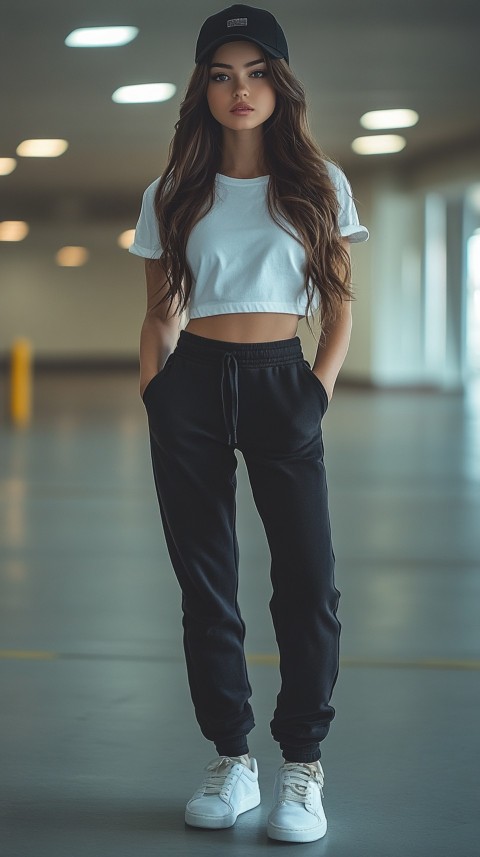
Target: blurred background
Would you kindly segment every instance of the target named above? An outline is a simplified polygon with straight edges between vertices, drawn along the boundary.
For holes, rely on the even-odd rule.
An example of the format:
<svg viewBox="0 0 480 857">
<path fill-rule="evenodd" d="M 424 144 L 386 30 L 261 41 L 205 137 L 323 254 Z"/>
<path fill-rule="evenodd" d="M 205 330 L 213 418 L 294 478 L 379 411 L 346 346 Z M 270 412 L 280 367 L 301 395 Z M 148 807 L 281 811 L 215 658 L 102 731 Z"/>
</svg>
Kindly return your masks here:
<svg viewBox="0 0 480 857">
<path fill-rule="evenodd" d="M 33 340 L 37 366 L 59 362 L 136 359 L 139 327 L 144 313 L 143 262 L 127 253 L 128 232 L 135 227 L 144 188 L 162 172 L 188 78 L 191 72 L 198 29 L 216 5 L 187 2 L 120 2 L 110 3 L 8 2 L 2 3 L 1 60 L 3 70 L 0 169 L 0 272 L 2 287 L 0 334 L 4 361 L 13 335 L 24 334 Z M 372 240 L 352 251 L 357 299 L 353 337 L 343 377 L 380 384 L 427 384 L 443 389 L 462 389 L 480 368 L 478 279 L 480 210 L 478 80 L 478 4 L 465 0 L 456 3 L 408 0 L 400 6 L 387 2 L 288 3 L 280 0 L 272 7 L 288 33 L 292 67 L 307 88 L 310 126 L 323 150 L 340 164 L 350 179 L 360 218 L 370 229 Z M 77 28 L 135 25 L 139 32 L 123 47 L 68 47 L 64 41 Z M 112 98 L 119 89 L 160 83 L 174 90 L 163 102 L 121 103 Z M 61 156 L 43 157 L 21 155 L 18 146 L 33 138 L 66 140 L 68 147 Z M 374 129 L 362 126 L 362 118 L 375 111 L 409 111 L 406 128 L 379 116 Z M 9 221 L 25 223 L 26 233 L 15 240 Z M 70 246 L 85 249 L 77 261 L 64 251 Z"/>
<path fill-rule="evenodd" d="M 191 70 L 199 28 L 222 4 L 181 0 L 103 0 L 78 2 L 2 0 L 0 24 L 0 538 L 1 805 L 5 827 L 5 855 L 102 854 L 184 853 L 199 849 L 197 834 L 183 826 L 183 807 L 214 747 L 198 731 L 187 688 L 181 636 L 180 594 L 169 563 L 151 473 L 146 413 L 138 391 L 138 343 L 146 305 L 143 260 L 128 253 L 145 188 L 162 172 Z M 338 711 L 323 751 L 329 832 L 321 847 L 333 854 L 444 854 L 474 855 L 479 832 L 472 763 L 478 751 L 480 443 L 480 6 L 470 0 L 297 1 L 266 2 L 286 33 L 292 67 L 307 89 L 310 128 L 324 152 L 341 166 L 350 181 L 360 221 L 371 231 L 368 242 L 351 246 L 354 301 L 352 341 L 323 426 L 342 622 L 341 669 L 332 701 Z M 251 748 L 259 760 L 266 812 L 273 773 L 280 759 L 268 729 L 280 678 L 270 614 L 269 552 L 241 455 L 237 449 L 241 607 L 247 626 L 246 648 L 257 720 Z M 203 840 L 211 851 L 264 848 L 257 815 L 246 813 L 234 829 Z M 317 345 L 303 319 L 298 330 L 307 359 L 313 359 Z M 165 792 L 165 767 L 178 771 Z"/>
</svg>

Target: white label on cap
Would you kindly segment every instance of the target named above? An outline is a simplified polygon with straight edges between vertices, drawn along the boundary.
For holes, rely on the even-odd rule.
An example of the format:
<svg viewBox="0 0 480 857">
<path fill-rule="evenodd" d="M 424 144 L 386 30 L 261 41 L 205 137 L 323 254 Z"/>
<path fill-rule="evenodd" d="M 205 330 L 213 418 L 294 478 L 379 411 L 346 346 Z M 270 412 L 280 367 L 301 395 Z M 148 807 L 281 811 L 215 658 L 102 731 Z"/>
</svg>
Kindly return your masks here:
<svg viewBox="0 0 480 857">
<path fill-rule="evenodd" d="M 236 18 L 227 20 L 227 27 L 243 26 L 247 26 L 247 19 L 246 17 L 244 18 Z"/>
</svg>

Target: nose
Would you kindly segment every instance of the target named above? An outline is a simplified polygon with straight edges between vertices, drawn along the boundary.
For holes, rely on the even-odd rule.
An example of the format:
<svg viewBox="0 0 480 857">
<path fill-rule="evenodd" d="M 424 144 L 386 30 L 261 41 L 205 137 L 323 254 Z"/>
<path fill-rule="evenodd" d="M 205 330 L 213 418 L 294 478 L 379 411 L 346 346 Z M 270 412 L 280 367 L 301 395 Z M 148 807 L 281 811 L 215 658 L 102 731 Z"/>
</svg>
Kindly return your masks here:
<svg viewBox="0 0 480 857">
<path fill-rule="evenodd" d="M 244 95 L 248 95 L 248 89 L 247 87 L 242 85 L 235 88 L 235 94 L 238 95 L 242 94 Z"/>
</svg>

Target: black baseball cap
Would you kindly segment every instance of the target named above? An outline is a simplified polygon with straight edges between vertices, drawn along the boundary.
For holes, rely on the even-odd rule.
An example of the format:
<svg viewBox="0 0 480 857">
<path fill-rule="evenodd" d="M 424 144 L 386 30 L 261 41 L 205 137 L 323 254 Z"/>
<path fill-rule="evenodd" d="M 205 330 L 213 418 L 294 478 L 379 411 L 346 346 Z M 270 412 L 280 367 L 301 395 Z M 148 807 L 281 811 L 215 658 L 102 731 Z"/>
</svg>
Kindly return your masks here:
<svg viewBox="0 0 480 857">
<path fill-rule="evenodd" d="M 202 25 L 197 41 L 195 57 L 195 64 L 200 63 L 211 48 L 216 47 L 225 42 L 237 40 L 245 40 L 254 42 L 273 58 L 284 58 L 289 63 L 288 47 L 284 33 L 273 14 L 267 10 L 243 4 L 234 4 L 207 18 Z"/>
</svg>

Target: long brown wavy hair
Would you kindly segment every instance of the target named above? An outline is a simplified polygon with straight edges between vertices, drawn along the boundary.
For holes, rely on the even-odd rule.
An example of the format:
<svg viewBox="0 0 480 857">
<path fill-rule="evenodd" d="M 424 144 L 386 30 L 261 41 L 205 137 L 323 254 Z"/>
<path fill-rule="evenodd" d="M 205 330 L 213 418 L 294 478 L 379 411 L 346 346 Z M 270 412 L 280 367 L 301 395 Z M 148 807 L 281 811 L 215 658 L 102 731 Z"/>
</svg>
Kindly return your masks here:
<svg viewBox="0 0 480 857">
<path fill-rule="evenodd" d="M 263 159 L 269 175 L 267 202 L 270 215 L 280 227 L 285 228 L 275 217 L 276 209 L 291 223 L 301 237 L 306 257 L 304 286 L 307 294 L 307 316 L 311 307 L 315 287 L 319 290 L 322 328 L 334 320 L 343 300 L 354 300 L 350 282 L 351 270 L 349 254 L 342 245 L 338 224 L 338 198 L 326 166 L 327 159 L 309 131 L 304 87 L 284 59 L 273 59 L 263 51 L 268 75 L 276 92 L 276 104 L 273 113 L 263 124 L 264 146 Z M 186 307 L 192 287 L 192 273 L 186 257 L 186 246 L 191 229 L 213 206 L 215 199 L 214 182 L 222 160 L 222 126 L 211 114 L 207 99 L 207 90 L 210 75 L 209 66 L 214 54 L 214 47 L 193 70 L 180 106 L 179 120 L 175 124 L 175 133 L 169 147 L 168 162 L 159 182 L 154 202 L 163 253 L 158 260 L 163 267 L 169 286 L 161 300 L 169 300 L 169 311 L 175 298 L 178 313 Z"/>
</svg>

